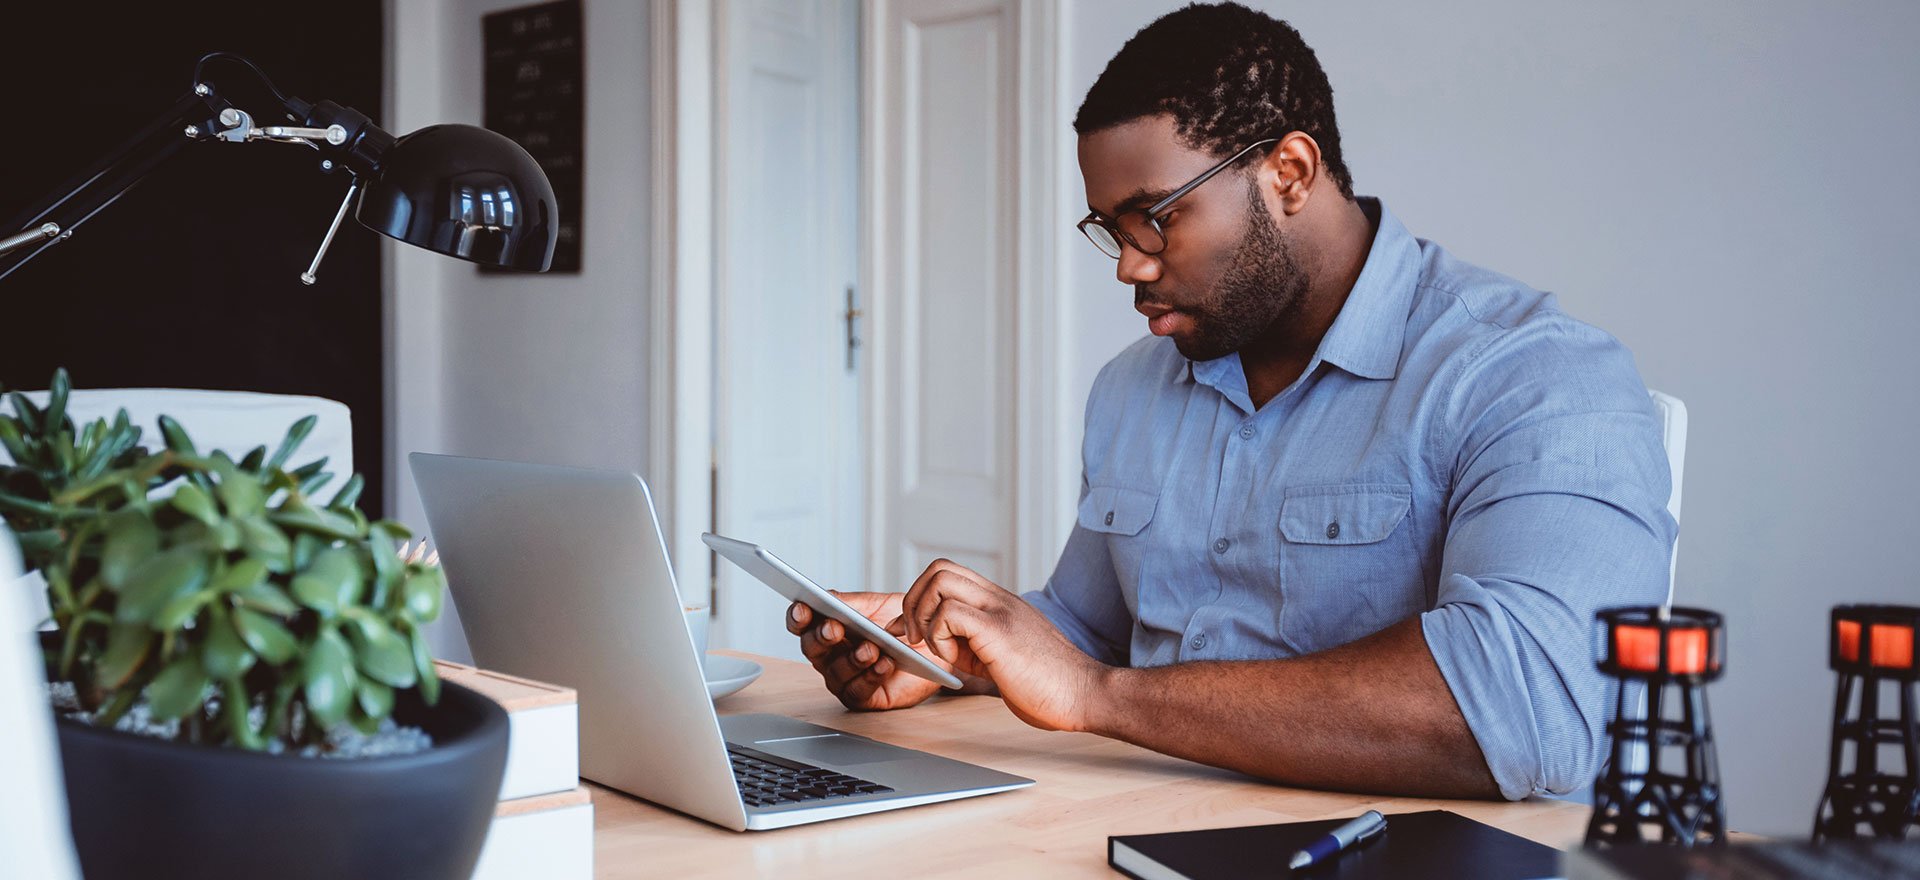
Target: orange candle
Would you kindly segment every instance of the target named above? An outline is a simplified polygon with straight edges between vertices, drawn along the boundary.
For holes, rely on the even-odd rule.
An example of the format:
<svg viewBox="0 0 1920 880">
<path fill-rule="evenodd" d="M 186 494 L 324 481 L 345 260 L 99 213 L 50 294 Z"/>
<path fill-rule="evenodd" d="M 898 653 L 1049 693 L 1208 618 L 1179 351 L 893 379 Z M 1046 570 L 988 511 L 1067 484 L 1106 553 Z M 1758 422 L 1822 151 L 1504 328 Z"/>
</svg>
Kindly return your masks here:
<svg viewBox="0 0 1920 880">
<path fill-rule="evenodd" d="M 1914 631 L 1911 627 L 1894 624 L 1874 623 L 1871 627 L 1871 647 L 1870 666 L 1910 670 L 1914 664 Z M 1840 657 L 1849 662 L 1858 662 L 1860 654 L 1861 624 L 1857 621 L 1837 620 L 1837 633 Z"/>
<path fill-rule="evenodd" d="M 1659 671 L 1660 640 L 1662 630 L 1656 626 L 1621 625 L 1615 628 L 1615 649 L 1617 664 L 1622 669 L 1644 672 Z M 1707 670 L 1708 633 L 1705 629 L 1694 627 L 1677 627 L 1668 630 L 1669 647 L 1667 672 L 1671 674 L 1700 674 Z"/>
</svg>

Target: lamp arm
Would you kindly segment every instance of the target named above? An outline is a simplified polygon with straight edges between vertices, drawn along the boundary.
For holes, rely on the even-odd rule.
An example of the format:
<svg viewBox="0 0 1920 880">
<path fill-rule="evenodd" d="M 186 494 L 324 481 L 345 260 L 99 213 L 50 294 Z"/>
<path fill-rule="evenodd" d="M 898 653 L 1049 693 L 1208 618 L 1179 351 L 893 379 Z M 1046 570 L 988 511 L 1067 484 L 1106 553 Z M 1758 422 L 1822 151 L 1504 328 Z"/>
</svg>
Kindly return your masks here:
<svg viewBox="0 0 1920 880">
<path fill-rule="evenodd" d="M 203 134 L 213 132 L 222 111 L 232 106 L 203 85 L 188 93 L 121 146 L 0 229 L 0 280 L 45 250 L 70 236 L 74 231 Z"/>
</svg>

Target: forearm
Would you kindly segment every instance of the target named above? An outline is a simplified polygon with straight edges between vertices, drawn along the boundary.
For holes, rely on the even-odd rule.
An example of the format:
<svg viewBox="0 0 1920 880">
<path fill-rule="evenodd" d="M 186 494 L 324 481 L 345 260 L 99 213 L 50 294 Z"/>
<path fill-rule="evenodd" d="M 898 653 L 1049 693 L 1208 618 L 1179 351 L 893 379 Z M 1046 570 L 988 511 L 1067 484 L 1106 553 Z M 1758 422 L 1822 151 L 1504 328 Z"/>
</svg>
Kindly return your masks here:
<svg viewBox="0 0 1920 880">
<path fill-rule="evenodd" d="M 1206 662 L 1145 669 L 1113 668 L 1103 679 L 1091 701 L 1090 730 L 1163 753 L 1303 787 L 1451 797 L 1499 797 L 1499 789 L 1423 637 L 1417 617 L 1353 643 L 1306 657 L 1285 660 Z"/>
</svg>

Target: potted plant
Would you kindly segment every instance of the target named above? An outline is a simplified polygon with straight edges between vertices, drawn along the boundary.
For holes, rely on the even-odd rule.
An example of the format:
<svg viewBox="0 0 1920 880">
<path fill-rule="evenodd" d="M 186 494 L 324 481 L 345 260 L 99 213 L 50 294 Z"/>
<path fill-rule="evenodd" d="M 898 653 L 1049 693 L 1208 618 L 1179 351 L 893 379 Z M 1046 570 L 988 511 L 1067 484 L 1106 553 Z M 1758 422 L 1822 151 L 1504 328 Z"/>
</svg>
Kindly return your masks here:
<svg viewBox="0 0 1920 880">
<path fill-rule="evenodd" d="M 444 581 L 439 568 L 400 558 L 395 545 L 409 533 L 397 522 L 371 522 L 355 505 L 363 483 L 356 475 L 323 503 L 315 495 L 329 480 L 324 459 L 290 469 L 287 464 L 314 423 L 311 417 L 295 424 L 275 451 L 259 447 L 236 459 L 221 451 L 199 451 L 181 425 L 161 416 L 164 451 L 147 452 L 125 413 L 77 428 L 65 412 L 70 384 L 63 370 L 55 375 L 45 408 L 13 392 L 13 415 L 0 414 L 0 441 L 14 461 L 0 468 L 0 516 L 18 536 L 28 568 L 44 576 L 55 629 L 43 635 L 50 687 L 70 703 L 57 725 L 76 847 L 87 877 L 468 877 L 486 836 L 504 768 L 507 726 L 503 710 L 474 692 L 438 681 L 421 627 L 439 614 Z M 432 746 L 406 754 L 384 754 L 362 737 L 403 727 L 414 745 L 429 737 Z"/>
</svg>

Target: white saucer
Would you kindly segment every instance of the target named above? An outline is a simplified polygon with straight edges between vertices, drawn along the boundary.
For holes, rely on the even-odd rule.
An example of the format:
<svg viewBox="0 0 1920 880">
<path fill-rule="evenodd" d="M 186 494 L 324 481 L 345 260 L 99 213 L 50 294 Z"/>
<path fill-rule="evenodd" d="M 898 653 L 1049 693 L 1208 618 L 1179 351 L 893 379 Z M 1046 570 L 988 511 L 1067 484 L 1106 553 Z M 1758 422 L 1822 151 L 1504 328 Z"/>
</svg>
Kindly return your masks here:
<svg viewBox="0 0 1920 880">
<path fill-rule="evenodd" d="M 711 654 L 706 655 L 704 662 L 704 672 L 710 697 L 716 699 L 739 691 L 757 679 L 764 671 L 760 664 L 735 657 Z"/>
</svg>

